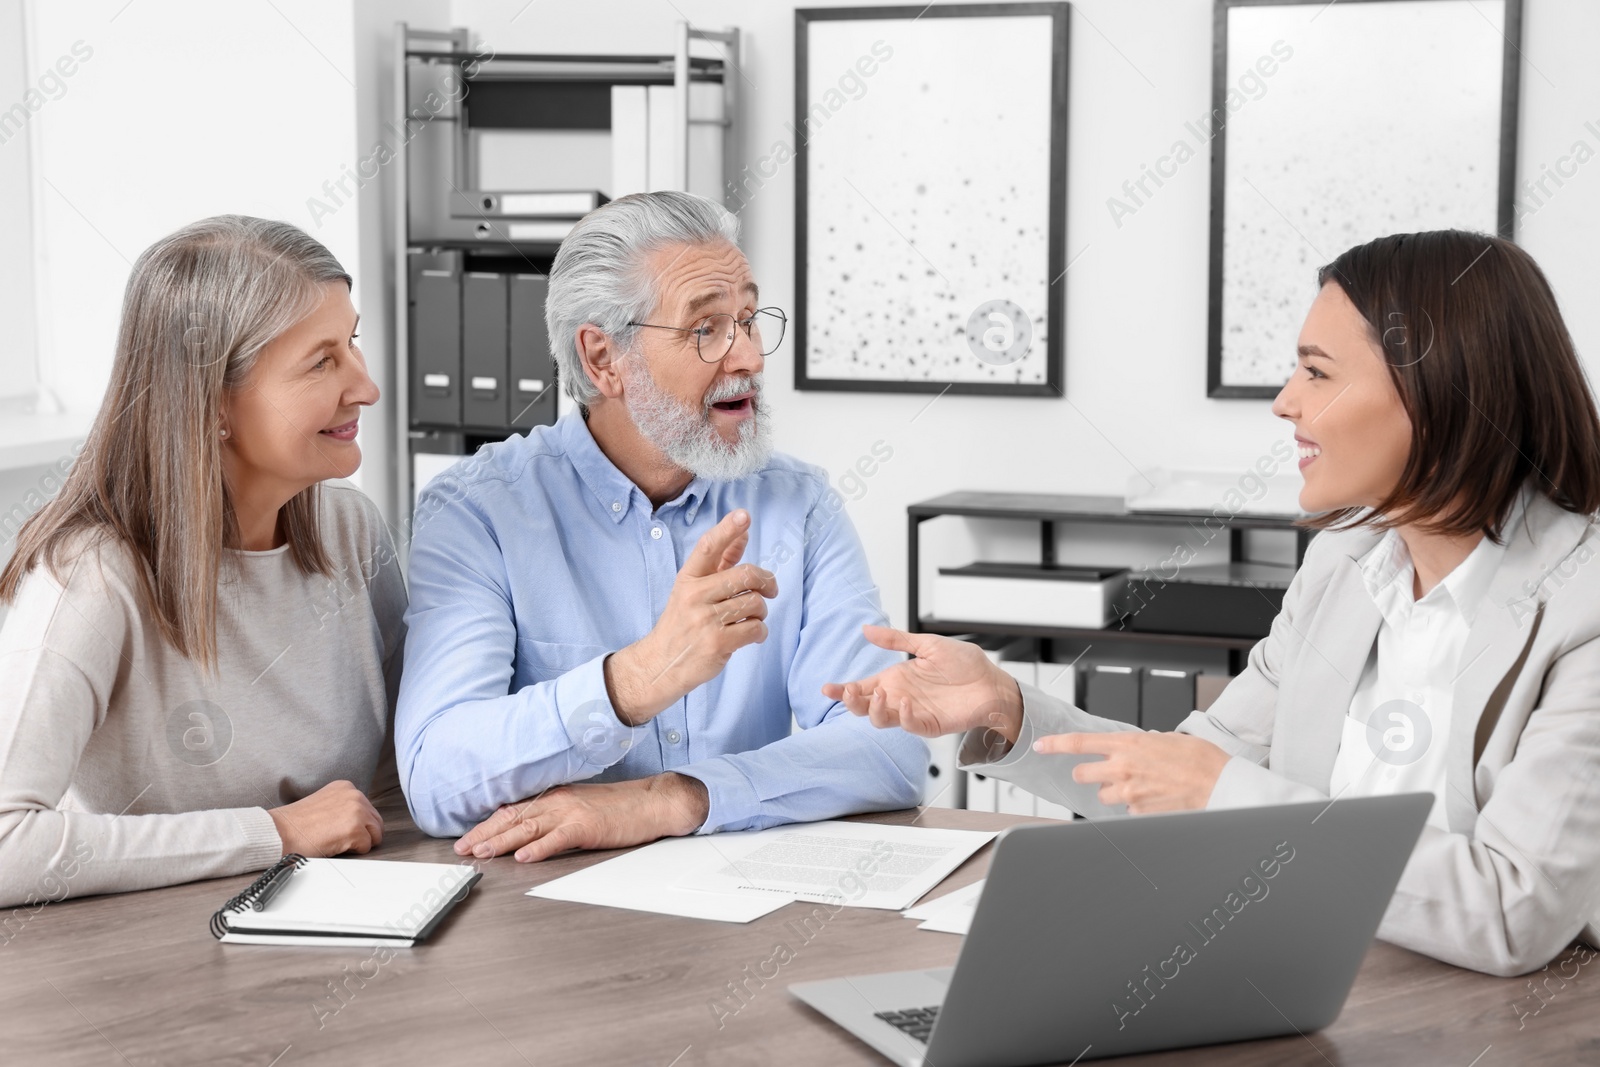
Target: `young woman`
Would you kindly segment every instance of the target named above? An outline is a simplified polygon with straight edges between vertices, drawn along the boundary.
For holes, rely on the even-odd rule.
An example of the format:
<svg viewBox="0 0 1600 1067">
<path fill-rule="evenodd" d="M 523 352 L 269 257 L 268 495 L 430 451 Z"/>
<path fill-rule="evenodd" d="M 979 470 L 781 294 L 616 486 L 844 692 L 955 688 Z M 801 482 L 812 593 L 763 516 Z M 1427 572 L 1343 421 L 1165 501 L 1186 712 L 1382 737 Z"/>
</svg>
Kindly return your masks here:
<svg viewBox="0 0 1600 1067">
<path fill-rule="evenodd" d="M 355 489 L 318 484 L 356 471 L 359 411 L 379 398 L 357 346 L 349 277 L 324 246 L 289 224 L 224 215 L 191 225 L 155 244 L 138 259 L 127 287 L 110 386 L 89 436 L 58 495 L 28 521 L 0 578 L 0 598 L 13 604 L 0 637 L 0 906 L 31 906 L 70 896 L 137 889 L 260 869 L 289 852 L 319 855 L 369 851 L 382 837 L 381 819 L 366 796 L 384 752 L 393 778 L 389 734 L 403 639 L 404 588 L 385 527 L 372 504 Z"/>
<path fill-rule="evenodd" d="M 1273 412 L 1294 424 L 1304 485 L 1299 502 L 1325 532 L 1314 540 L 1269 633 L 1250 653 L 1248 666 L 1206 713 L 1195 712 L 1173 733 L 1147 733 L 1090 715 L 1009 679 L 972 644 L 878 629 L 868 639 L 918 657 L 869 678 L 823 690 L 882 727 L 896 725 L 925 736 L 968 730 L 961 759 L 1088 814 L 1218 808 L 1420 790 L 1435 793 L 1435 804 L 1378 933 L 1387 940 L 1461 966 L 1506 976 L 1537 969 L 1579 935 L 1594 943 L 1600 903 L 1600 560 L 1594 512 L 1600 505 L 1600 418 L 1552 292 L 1534 261 L 1508 241 L 1462 231 L 1394 235 L 1351 249 L 1319 272 L 1320 289 L 1299 335 L 1299 369 L 1274 402 Z"/>
</svg>

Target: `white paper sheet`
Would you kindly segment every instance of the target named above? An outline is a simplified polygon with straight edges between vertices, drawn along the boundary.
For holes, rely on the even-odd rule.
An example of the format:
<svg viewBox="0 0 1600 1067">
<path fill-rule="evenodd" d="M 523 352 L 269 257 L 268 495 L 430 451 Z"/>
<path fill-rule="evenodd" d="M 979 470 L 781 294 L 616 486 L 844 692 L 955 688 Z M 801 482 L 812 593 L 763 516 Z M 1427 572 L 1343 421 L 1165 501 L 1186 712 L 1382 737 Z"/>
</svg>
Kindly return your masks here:
<svg viewBox="0 0 1600 1067">
<path fill-rule="evenodd" d="M 789 895 L 707 891 L 680 888 L 675 884 L 689 874 L 727 862 L 717 850 L 721 845 L 711 835 L 665 839 L 530 889 L 527 896 L 728 922 L 747 923 L 768 914 L 797 898 Z M 713 836 L 727 840 L 748 835 L 728 834 Z"/>
<path fill-rule="evenodd" d="M 920 920 L 919 929 L 964 935 L 968 932 L 985 880 L 981 879 L 965 887 L 953 891 L 932 901 L 917 906 L 903 912 L 904 917 Z"/>
<path fill-rule="evenodd" d="M 763 896 L 777 893 L 798 900 L 901 911 L 911 905 L 992 838 L 994 831 L 971 831 L 836 821 L 781 826 L 754 834 L 719 835 L 718 845 L 725 862 L 686 875 L 675 887 L 684 890 L 739 892 Z"/>
</svg>

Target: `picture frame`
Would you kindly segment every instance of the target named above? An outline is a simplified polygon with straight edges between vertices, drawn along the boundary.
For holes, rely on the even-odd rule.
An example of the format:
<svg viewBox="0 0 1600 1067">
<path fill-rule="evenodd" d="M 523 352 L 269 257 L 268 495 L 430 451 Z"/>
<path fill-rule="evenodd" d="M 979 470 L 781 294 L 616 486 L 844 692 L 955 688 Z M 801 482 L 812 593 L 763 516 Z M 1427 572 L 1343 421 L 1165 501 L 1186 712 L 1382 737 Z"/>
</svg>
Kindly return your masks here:
<svg viewBox="0 0 1600 1067">
<path fill-rule="evenodd" d="M 789 130 L 796 162 L 795 387 L 800 390 L 1062 397 L 1064 389 L 1066 162 L 1069 4 L 1052 2 L 796 9 L 796 114 Z M 957 67 L 939 58 L 953 46 L 973 60 Z M 1011 159 L 997 164 L 997 150 Z"/>
<path fill-rule="evenodd" d="M 1214 398 L 1272 398 L 1294 371 L 1298 330 L 1315 293 L 1315 270 L 1348 248 L 1387 234 L 1451 227 L 1513 235 L 1522 0 L 1215 0 L 1210 130 L 1211 186 L 1208 316 L 1207 395 Z"/>
</svg>

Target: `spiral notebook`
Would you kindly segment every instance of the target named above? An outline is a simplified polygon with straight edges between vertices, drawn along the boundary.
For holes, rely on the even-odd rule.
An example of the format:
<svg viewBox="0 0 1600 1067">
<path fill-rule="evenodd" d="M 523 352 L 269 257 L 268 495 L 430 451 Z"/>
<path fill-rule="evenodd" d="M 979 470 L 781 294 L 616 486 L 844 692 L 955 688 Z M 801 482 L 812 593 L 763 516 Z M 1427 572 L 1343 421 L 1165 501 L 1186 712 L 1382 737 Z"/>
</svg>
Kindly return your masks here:
<svg viewBox="0 0 1600 1067">
<path fill-rule="evenodd" d="M 456 903 L 465 898 L 482 873 L 467 865 L 372 860 L 326 859 L 290 854 L 263 873 L 251 886 L 227 902 L 211 919 L 212 934 L 224 943 L 317 946 L 409 947 L 426 938 Z"/>
</svg>

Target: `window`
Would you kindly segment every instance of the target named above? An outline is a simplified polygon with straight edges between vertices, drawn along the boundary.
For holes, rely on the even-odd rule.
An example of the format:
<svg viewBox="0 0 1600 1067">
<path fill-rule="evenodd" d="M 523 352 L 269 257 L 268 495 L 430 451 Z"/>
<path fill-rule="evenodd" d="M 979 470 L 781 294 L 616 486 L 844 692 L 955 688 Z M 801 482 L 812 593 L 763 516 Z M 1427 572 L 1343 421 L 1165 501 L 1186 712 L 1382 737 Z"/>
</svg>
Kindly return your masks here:
<svg viewBox="0 0 1600 1067">
<path fill-rule="evenodd" d="M 27 38 L 24 21 L 24 0 L 0 0 L 0 405 L 10 398 L 33 396 L 37 382 L 37 337 L 35 311 L 31 160 L 28 121 L 33 115 L 23 100 L 30 86 L 27 74 Z"/>
</svg>

